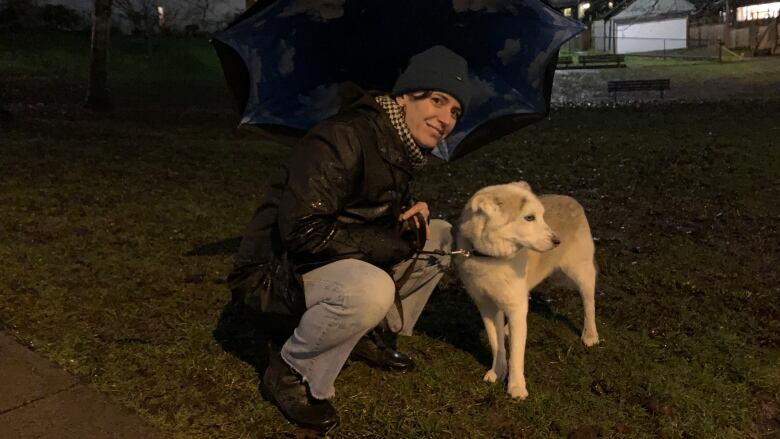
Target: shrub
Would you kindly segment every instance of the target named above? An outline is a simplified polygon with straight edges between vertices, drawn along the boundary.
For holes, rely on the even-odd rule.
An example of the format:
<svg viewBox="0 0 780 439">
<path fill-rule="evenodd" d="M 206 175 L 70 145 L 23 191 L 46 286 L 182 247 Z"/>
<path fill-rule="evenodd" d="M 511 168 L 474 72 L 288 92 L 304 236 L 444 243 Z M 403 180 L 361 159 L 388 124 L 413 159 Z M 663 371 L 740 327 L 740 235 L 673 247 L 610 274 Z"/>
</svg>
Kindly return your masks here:
<svg viewBox="0 0 780 439">
<path fill-rule="evenodd" d="M 62 5 L 46 5 L 40 8 L 39 7 L 38 15 L 46 27 L 62 30 L 79 30 L 84 28 L 85 24 L 83 18 L 79 13 L 72 9 Z"/>
<path fill-rule="evenodd" d="M 37 29 L 45 28 L 63 30 L 80 30 L 87 26 L 79 12 L 64 5 L 49 5 L 39 6 L 32 0 L 7 0 L 0 2 L 0 30 L 6 29 L 10 30 Z"/>
<path fill-rule="evenodd" d="M 36 27 L 38 19 L 36 12 L 37 6 L 30 0 L 8 0 L 0 4 L 0 29 L 9 29 L 13 30 Z"/>
</svg>

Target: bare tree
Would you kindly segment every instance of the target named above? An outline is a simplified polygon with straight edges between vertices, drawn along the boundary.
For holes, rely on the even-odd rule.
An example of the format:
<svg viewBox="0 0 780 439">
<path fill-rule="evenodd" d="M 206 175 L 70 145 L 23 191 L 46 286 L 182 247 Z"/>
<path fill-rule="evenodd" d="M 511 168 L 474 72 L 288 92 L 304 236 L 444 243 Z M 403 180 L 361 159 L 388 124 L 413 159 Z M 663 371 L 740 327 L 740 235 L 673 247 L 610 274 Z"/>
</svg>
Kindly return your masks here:
<svg viewBox="0 0 780 439">
<path fill-rule="evenodd" d="M 187 17 L 196 21 L 201 29 L 205 29 L 209 27 L 210 21 L 213 21 L 215 1 L 213 0 L 186 0 L 185 2 L 189 7 L 190 12 Z"/>
<path fill-rule="evenodd" d="M 158 12 L 158 2 L 155 0 L 114 0 L 116 9 L 120 16 L 129 22 L 133 26 L 132 33 L 139 33 L 147 36 L 152 34 L 160 25 L 160 16 Z"/>
<path fill-rule="evenodd" d="M 95 0 L 92 21 L 89 80 L 85 105 L 89 108 L 100 110 L 110 109 L 111 104 L 109 96 L 107 83 L 110 40 L 111 22 L 112 0 Z"/>
<path fill-rule="evenodd" d="M 176 27 L 183 5 L 195 3 L 195 0 L 114 0 L 114 5 L 119 17 L 131 25 L 131 33 L 142 35 L 148 37 L 160 31 L 165 31 Z M 200 0 L 201 2 L 206 1 L 207 4 L 215 3 L 215 0 Z"/>
</svg>

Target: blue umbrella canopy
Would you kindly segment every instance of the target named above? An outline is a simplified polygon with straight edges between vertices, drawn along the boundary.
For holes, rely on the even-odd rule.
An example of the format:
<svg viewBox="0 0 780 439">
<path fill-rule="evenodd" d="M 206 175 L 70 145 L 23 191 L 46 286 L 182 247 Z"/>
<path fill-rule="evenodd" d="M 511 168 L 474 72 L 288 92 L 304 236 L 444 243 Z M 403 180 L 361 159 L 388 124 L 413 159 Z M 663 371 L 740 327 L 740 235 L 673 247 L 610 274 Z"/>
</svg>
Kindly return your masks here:
<svg viewBox="0 0 780 439">
<path fill-rule="evenodd" d="M 343 103 L 345 84 L 356 84 L 364 89 L 389 91 L 411 56 L 435 45 L 444 45 L 464 57 L 468 63 L 473 97 L 467 113 L 460 119 L 453 133 L 434 150 L 435 155 L 445 160 L 453 160 L 487 143 L 544 117 L 548 112 L 557 53 L 561 45 L 584 29 L 582 24 L 564 16 L 538 0 L 261 0 L 213 38 L 227 81 L 242 113 L 241 126 L 254 128 L 285 143 L 291 143 L 318 122 L 336 113 Z"/>
</svg>

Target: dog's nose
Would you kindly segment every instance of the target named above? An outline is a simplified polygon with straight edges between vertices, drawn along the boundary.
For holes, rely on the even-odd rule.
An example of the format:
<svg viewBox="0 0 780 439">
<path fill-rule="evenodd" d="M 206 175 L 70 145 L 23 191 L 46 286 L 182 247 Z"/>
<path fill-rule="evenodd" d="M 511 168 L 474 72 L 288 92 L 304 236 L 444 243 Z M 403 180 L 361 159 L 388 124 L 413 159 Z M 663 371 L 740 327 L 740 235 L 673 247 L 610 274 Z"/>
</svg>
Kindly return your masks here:
<svg viewBox="0 0 780 439">
<path fill-rule="evenodd" d="M 561 242 L 559 238 L 557 236 L 553 235 L 552 240 L 553 245 L 557 247 L 558 246 L 559 246 Z"/>
</svg>

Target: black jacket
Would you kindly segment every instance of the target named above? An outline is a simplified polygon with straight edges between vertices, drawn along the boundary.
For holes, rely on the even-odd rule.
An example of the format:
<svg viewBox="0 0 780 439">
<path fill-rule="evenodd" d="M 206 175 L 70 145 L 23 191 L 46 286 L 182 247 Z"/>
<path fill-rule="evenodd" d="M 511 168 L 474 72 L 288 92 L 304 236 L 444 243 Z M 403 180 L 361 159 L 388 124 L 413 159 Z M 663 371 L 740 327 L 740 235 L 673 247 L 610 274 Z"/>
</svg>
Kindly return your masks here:
<svg viewBox="0 0 780 439">
<path fill-rule="evenodd" d="M 399 215 L 411 205 L 410 185 L 412 169 L 401 140 L 385 112 L 370 95 L 366 94 L 344 111 L 312 128 L 300 141 L 279 173 L 271 179 L 263 201 L 246 229 L 228 283 L 236 298 L 262 314 L 293 317 L 290 324 L 294 327 L 306 307 L 300 275 L 315 268 L 339 259 L 354 258 L 387 269 L 411 256 L 411 245 L 399 237 L 397 229 Z"/>
</svg>

